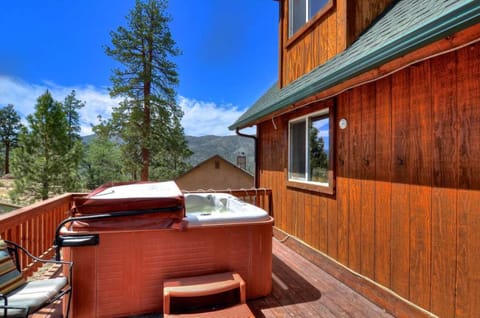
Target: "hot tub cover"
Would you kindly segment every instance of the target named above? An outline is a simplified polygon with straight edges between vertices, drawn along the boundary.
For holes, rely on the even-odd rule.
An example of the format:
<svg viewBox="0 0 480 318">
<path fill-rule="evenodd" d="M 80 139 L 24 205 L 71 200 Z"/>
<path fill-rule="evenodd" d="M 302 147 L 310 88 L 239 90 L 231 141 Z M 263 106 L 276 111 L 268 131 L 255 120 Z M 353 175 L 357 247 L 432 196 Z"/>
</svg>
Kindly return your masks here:
<svg viewBox="0 0 480 318">
<path fill-rule="evenodd" d="M 90 215 L 109 213 L 113 215 L 116 213 L 128 211 L 138 211 L 139 213 L 147 211 L 158 212 L 154 214 L 159 217 L 181 220 L 185 215 L 185 205 L 184 196 L 174 181 L 168 181 L 164 182 L 146 182 L 124 183 L 108 183 L 103 185 L 96 189 L 86 196 L 75 198 L 73 211 L 75 216 Z"/>
</svg>

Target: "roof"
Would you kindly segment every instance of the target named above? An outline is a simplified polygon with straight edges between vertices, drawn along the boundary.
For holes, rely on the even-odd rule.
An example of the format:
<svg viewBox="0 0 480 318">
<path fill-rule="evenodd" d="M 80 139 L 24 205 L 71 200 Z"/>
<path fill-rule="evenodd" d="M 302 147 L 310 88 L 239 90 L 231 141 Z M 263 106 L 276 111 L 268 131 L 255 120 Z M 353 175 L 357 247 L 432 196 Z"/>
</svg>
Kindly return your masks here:
<svg viewBox="0 0 480 318">
<path fill-rule="evenodd" d="M 328 61 L 281 89 L 275 84 L 228 128 L 232 130 L 250 125 L 257 120 L 314 94 L 335 86 L 341 83 L 404 55 L 480 22 L 480 2 L 476 0 L 400 0 L 386 12 L 364 33 L 348 48 Z"/>
</svg>

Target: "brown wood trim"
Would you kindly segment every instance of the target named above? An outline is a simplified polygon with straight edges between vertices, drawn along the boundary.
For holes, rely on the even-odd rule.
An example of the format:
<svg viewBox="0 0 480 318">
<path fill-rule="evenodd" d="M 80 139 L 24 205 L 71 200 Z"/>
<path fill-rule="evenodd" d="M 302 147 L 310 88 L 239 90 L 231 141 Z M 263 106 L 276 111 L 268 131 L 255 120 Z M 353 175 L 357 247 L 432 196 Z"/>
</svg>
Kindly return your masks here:
<svg viewBox="0 0 480 318">
<path fill-rule="evenodd" d="M 325 17 L 326 13 L 331 10 L 334 6 L 336 0 L 329 0 L 321 10 L 309 21 L 290 37 L 289 36 L 289 18 L 290 14 L 287 9 L 286 17 L 287 23 L 285 23 L 286 27 L 286 31 L 287 39 L 285 42 L 285 48 L 288 48 L 306 33 L 320 20 Z M 287 7 L 289 10 L 289 5 L 287 0 Z"/>
<path fill-rule="evenodd" d="M 274 238 L 279 240 L 288 247 L 322 269 L 330 275 L 334 277 L 377 305 L 383 308 L 388 312 L 399 318 L 412 318 L 416 317 L 421 318 L 437 318 L 439 317 L 400 297 L 392 291 L 357 273 L 349 269 L 331 258 L 307 245 L 301 241 L 278 228 L 274 227 L 273 232 Z"/>
<path fill-rule="evenodd" d="M 283 14 L 284 8 L 284 1 L 279 1 L 278 14 L 279 19 L 278 26 L 278 38 L 279 42 L 278 51 L 279 56 L 278 61 L 278 67 L 279 72 L 278 83 L 279 88 L 283 88 L 284 72 L 283 62 L 284 50 L 283 51 L 284 42 L 283 32 L 284 26 L 283 28 L 284 22 Z"/>
</svg>

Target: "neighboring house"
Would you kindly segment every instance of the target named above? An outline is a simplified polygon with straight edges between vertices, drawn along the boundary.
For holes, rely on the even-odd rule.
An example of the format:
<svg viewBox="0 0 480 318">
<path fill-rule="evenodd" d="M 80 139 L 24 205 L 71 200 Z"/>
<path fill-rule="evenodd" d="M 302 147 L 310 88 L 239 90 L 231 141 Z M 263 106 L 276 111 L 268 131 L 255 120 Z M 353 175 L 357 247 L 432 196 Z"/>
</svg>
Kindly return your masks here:
<svg viewBox="0 0 480 318">
<path fill-rule="evenodd" d="M 215 155 L 200 163 L 179 177 L 175 180 L 180 189 L 189 191 L 215 189 L 213 190 L 236 189 L 251 189 L 254 185 L 254 178 L 251 174 L 218 155 Z"/>
<path fill-rule="evenodd" d="M 276 234 L 289 234 L 293 241 L 321 252 L 314 254 L 343 274 L 337 277 L 398 316 L 427 315 L 425 311 L 444 317 L 480 317 L 480 1 L 444 0 L 279 0 L 280 59 L 279 80 L 229 128 L 238 130 L 253 125 L 257 126 L 257 187 L 272 188 Z"/>
</svg>

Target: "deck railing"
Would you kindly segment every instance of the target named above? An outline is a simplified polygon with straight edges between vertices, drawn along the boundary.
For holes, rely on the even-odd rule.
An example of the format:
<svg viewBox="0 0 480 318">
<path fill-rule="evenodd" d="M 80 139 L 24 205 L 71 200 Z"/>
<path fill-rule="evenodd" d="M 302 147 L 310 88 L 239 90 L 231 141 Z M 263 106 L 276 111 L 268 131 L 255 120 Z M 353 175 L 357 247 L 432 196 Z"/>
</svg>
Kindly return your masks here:
<svg viewBox="0 0 480 318">
<path fill-rule="evenodd" d="M 0 235 L 2 239 L 10 240 L 19 244 L 36 256 L 48 257 L 54 253 L 52 248 L 56 226 L 67 217 L 72 203 L 73 194 L 69 193 L 56 197 L 22 208 L 6 213 L 0 215 Z M 26 255 L 21 253 L 20 258 L 21 266 L 26 276 L 30 276 L 40 265 L 39 263 L 29 263 Z"/>
<path fill-rule="evenodd" d="M 63 220 L 69 216 L 69 212 L 72 206 L 74 197 L 83 194 L 75 194 L 67 193 L 11 212 L 0 214 L 0 237 L 20 244 L 36 256 L 50 257 L 54 253 L 53 244 L 56 227 Z M 229 193 L 247 202 L 255 205 L 265 210 L 273 217 L 272 200 L 272 191 L 269 189 L 251 189 L 229 190 L 208 190 L 214 192 L 224 192 Z M 41 265 L 37 263 L 29 263 L 25 255 L 20 258 L 22 268 L 26 276 L 32 275 L 38 268 Z"/>
</svg>

